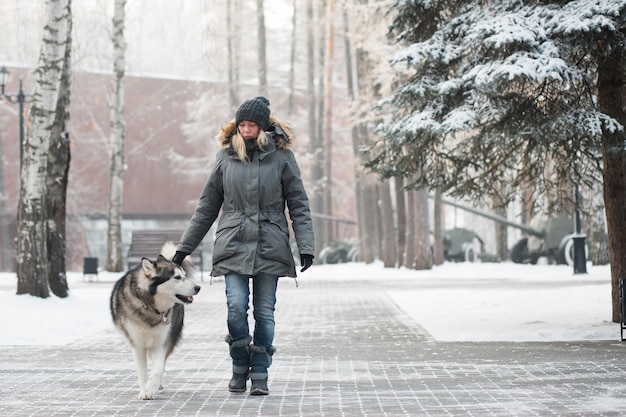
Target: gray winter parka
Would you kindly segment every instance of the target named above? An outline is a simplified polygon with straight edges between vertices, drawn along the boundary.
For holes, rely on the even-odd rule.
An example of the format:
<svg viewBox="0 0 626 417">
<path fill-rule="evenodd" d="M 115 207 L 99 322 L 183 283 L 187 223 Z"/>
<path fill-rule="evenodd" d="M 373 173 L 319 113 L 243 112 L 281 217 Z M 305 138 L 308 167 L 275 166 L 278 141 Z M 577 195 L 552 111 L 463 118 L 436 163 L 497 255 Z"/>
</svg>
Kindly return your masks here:
<svg viewBox="0 0 626 417">
<path fill-rule="evenodd" d="M 236 130 L 234 120 L 223 126 L 218 138 L 223 148 L 218 152 L 215 165 L 199 199 L 199 203 L 177 249 L 188 254 L 194 251 L 209 230 L 221 211 L 214 243 L 212 276 L 219 276 L 232 272 L 248 275 L 255 275 L 262 272 L 279 276 L 296 277 L 295 264 L 289 241 L 289 228 L 284 208 L 288 208 L 297 245 L 300 254 L 314 255 L 314 238 L 308 198 L 303 185 L 295 158 L 291 150 L 287 149 L 295 138 L 285 123 L 272 116 L 270 120 L 272 126 L 266 133 L 272 138 L 267 149 L 255 152 L 249 162 L 241 162 L 231 145 L 231 139 Z"/>
</svg>

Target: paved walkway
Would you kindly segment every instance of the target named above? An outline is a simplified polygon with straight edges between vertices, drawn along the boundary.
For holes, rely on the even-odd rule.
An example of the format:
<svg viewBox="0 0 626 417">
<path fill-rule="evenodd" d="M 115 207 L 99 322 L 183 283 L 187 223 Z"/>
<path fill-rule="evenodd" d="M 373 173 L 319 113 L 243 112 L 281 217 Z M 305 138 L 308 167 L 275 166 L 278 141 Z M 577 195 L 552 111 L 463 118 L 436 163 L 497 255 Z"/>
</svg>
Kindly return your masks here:
<svg viewBox="0 0 626 417">
<path fill-rule="evenodd" d="M 74 344 L 58 347 L 5 347 L 0 350 L 0 416 L 326 416 L 620 416 L 626 414 L 626 345 L 616 341 L 567 343 L 437 343 L 386 296 L 381 282 L 332 279 L 307 281 L 305 276 L 297 289 L 292 280 L 286 279 L 280 282 L 277 309 L 276 353 L 270 372 L 270 395 L 265 397 L 229 393 L 226 388 L 230 373 L 225 336 L 224 280 L 215 280 L 210 287 L 207 281 L 196 302 L 188 307 L 184 340 L 168 362 L 164 390 L 152 401 L 136 400 L 137 381 L 129 349 L 114 330 L 105 331 Z M 414 285 L 406 281 L 384 283 L 396 290 Z"/>
</svg>

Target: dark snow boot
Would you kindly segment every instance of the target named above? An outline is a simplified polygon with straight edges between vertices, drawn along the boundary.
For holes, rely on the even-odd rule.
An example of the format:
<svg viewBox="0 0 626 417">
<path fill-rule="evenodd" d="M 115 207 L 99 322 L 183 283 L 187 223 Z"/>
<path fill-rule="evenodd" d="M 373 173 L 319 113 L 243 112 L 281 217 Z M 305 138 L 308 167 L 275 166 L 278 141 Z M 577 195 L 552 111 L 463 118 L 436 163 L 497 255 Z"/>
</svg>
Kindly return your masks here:
<svg viewBox="0 0 626 417">
<path fill-rule="evenodd" d="M 250 395 L 269 395 L 268 380 L 268 369 L 272 362 L 272 356 L 274 352 L 274 348 L 271 346 L 267 348 L 262 346 L 250 345 L 250 377 L 252 381 L 252 385 L 250 391 Z"/>
<path fill-rule="evenodd" d="M 250 391 L 250 395 L 268 395 L 269 393 L 269 389 L 267 383 L 268 378 L 263 378 L 261 379 L 253 379 Z"/>
<path fill-rule="evenodd" d="M 234 371 L 228 385 L 228 390 L 233 393 L 242 393 L 246 391 L 247 386 L 248 373 L 236 373 Z"/>
<path fill-rule="evenodd" d="M 251 337 L 232 342 L 229 335 L 226 340 L 229 344 L 229 350 L 232 361 L 232 365 L 233 373 L 228 385 L 228 391 L 235 393 L 242 393 L 246 391 L 247 380 L 249 376 L 250 366 L 250 347 Z"/>
</svg>

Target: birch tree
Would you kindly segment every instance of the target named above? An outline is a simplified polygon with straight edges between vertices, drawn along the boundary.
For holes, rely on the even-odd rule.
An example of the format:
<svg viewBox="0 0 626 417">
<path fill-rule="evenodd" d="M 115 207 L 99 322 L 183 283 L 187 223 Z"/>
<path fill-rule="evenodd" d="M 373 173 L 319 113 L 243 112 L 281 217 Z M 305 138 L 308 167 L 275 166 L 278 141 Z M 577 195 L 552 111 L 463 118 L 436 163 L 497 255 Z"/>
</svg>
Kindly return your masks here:
<svg viewBox="0 0 626 417">
<path fill-rule="evenodd" d="M 29 121 L 24 146 L 22 166 L 20 176 L 21 180 L 17 227 L 17 294 L 28 294 L 46 299 L 50 294 L 49 281 L 48 230 L 49 224 L 47 192 L 48 158 L 53 130 L 57 119 L 57 111 L 66 56 L 70 40 L 71 20 L 71 9 L 69 0 L 46 0 L 45 20 L 40 56 L 36 72 L 36 82 L 33 94 L 33 99 L 29 114 Z"/>
<path fill-rule="evenodd" d="M 71 33 L 72 24 L 71 5 L 71 0 L 68 0 L 68 32 L 62 68 L 54 123 L 51 134 L 49 146 L 47 167 L 48 171 L 46 181 L 48 205 L 48 243 L 47 241 L 50 289 L 56 296 L 65 297 L 69 294 L 66 273 L 66 201 L 70 161 L 70 140 L 68 128 L 70 98 L 71 72 L 71 46 L 72 42 Z"/>
<path fill-rule="evenodd" d="M 108 225 L 107 244 L 107 256 L 106 269 L 110 271 L 123 271 L 123 263 L 121 231 L 123 200 L 124 143 L 125 129 L 124 110 L 125 100 L 124 96 L 125 54 L 126 44 L 124 36 L 125 14 L 125 0 L 115 0 L 112 41 L 113 45 L 113 71 L 111 103 L 111 134 L 110 138 L 111 148 L 111 157 L 109 191 Z"/>
</svg>

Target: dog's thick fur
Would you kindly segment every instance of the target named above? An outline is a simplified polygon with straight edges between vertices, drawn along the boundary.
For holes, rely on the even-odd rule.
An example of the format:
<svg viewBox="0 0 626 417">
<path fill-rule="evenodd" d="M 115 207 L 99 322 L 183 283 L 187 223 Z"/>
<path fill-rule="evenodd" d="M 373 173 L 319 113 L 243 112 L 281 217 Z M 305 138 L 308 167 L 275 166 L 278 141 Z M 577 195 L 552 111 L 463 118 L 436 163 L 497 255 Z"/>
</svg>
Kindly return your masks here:
<svg viewBox="0 0 626 417">
<path fill-rule="evenodd" d="M 115 283 L 110 300 L 110 309 L 115 326 L 131 346 L 138 375 L 140 391 L 138 399 L 153 399 L 162 387 L 162 378 L 166 360 L 182 336 L 184 313 L 184 305 L 192 302 L 200 287 L 186 276 L 191 270 L 191 263 L 186 259 L 181 267 L 171 261 L 176 249 L 173 244 L 167 242 L 155 262 L 143 257 L 140 265 L 130 270 Z M 148 378 L 148 357 L 151 361 L 152 370 Z"/>
</svg>

